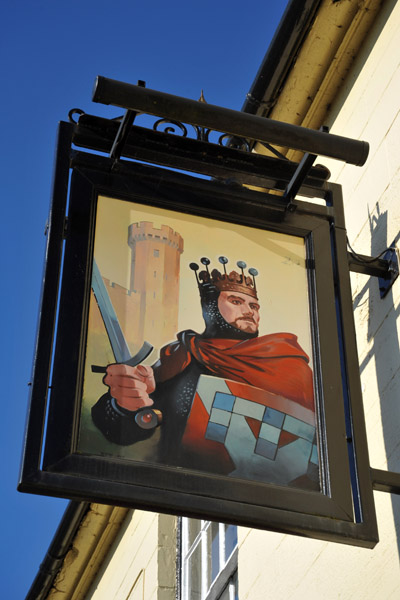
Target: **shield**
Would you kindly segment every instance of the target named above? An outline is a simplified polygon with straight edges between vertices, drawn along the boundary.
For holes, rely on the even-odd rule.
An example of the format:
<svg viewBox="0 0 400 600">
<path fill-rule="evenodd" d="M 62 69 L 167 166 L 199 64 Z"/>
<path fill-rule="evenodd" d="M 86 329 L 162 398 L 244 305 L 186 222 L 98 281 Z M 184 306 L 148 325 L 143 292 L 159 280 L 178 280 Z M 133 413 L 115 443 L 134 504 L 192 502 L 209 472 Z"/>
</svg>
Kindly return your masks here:
<svg viewBox="0 0 400 600">
<path fill-rule="evenodd" d="M 314 412 L 289 399 L 246 384 L 205 375 L 200 375 L 196 391 L 183 439 L 183 450 L 206 458 L 212 471 L 238 478 L 310 489 L 319 489 L 319 465 Z"/>
</svg>

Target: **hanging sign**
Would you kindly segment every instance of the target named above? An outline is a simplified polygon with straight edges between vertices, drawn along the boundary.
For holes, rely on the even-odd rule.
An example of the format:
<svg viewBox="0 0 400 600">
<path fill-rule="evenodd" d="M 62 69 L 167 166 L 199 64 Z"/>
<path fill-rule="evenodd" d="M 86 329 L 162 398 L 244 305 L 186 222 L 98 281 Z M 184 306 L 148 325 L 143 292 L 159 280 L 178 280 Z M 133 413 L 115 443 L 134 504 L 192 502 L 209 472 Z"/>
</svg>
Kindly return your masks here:
<svg viewBox="0 0 400 600">
<path fill-rule="evenodd" d="M 20 490 L 154 510 L 282 531 L 372 547 L 377 540 L 362 411 L 345 242 L 332 214 L 341 201 L 337 186 L 327 186 L 334 209 L 307 204 L 278 218 L 267 209 L 263 193 L 131 163 L 112 169 L 108 159 L 81 153 L 74 155 L 67 214 L 57 187 L 54 194 L 45 285 Z M 59 177 L 65 189 L 69 168 L 59 167 Z"/>
</svg>

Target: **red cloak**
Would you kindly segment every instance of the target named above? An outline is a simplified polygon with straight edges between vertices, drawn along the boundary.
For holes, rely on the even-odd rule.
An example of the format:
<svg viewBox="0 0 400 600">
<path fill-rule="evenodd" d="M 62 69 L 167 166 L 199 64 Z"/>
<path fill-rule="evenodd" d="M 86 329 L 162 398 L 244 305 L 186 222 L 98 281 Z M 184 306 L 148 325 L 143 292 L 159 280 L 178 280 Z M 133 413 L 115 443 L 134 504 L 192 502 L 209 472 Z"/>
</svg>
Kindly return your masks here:
<svg viewBox="0 0 400 600">
<path fill-rule="evenodd" d="M 313 411 L 315 410 L 314 404 L 312 372 L 308 364 L 309 358 L 297 342 L 297 337 L 290 333 L 276 333 L 242 341 L 227 339 L 204 339 L 193 332 L 185 332 L 178 335 L 178 340 L 162 348 L 159 361 L 154 367 L 156 381 L 160 382 L 170 379 L 184 370 L 193 358 L 206 367 L 211 374 L 223 378 L 245 383 L 288 398 Z"/>
</svg>

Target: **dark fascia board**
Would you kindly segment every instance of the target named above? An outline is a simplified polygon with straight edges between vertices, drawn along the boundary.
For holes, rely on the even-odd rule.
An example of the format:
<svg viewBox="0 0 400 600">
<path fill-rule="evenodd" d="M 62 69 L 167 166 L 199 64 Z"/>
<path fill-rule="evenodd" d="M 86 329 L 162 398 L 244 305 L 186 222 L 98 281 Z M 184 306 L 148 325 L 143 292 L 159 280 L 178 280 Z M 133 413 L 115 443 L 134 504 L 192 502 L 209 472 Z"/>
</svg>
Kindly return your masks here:
<svg viewBox="0 0 400 600">
<path fill-rule="evenodd" d="M 305 38 L 308 34 L 322 0 L 291 0 L 288 4 L 252 85 L 242 108 L 243 112 L 254 114 L 267 117 L 272 109 Z"/>
</svg>

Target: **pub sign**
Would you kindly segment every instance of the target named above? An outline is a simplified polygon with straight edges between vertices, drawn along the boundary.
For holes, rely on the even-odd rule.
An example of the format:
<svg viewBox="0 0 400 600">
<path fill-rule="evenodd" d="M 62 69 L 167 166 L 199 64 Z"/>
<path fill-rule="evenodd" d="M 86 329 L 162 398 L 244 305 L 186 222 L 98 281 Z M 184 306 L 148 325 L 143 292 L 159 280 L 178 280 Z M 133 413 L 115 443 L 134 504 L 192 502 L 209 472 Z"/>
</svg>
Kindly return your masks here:
<svg viewBox="0 0 400 600">
<path fill-rule="evenodd" d="M 70 149 L 73 126 L 63 123 L 60 130 L 47 259 L 20 490 L 218 520 L 371 547 L 377 542 L 372 494 L 368 480 L 368 461 L 362 415 L 348 269 L 342 227 L 340 187 L 326 183 L 323 192 L 330 208 L 299 201 L 296 210 L 285 211 L 265 202 L 265 193 L 128 161 L 112 164 L 108 158 Z"/>
</svg>

